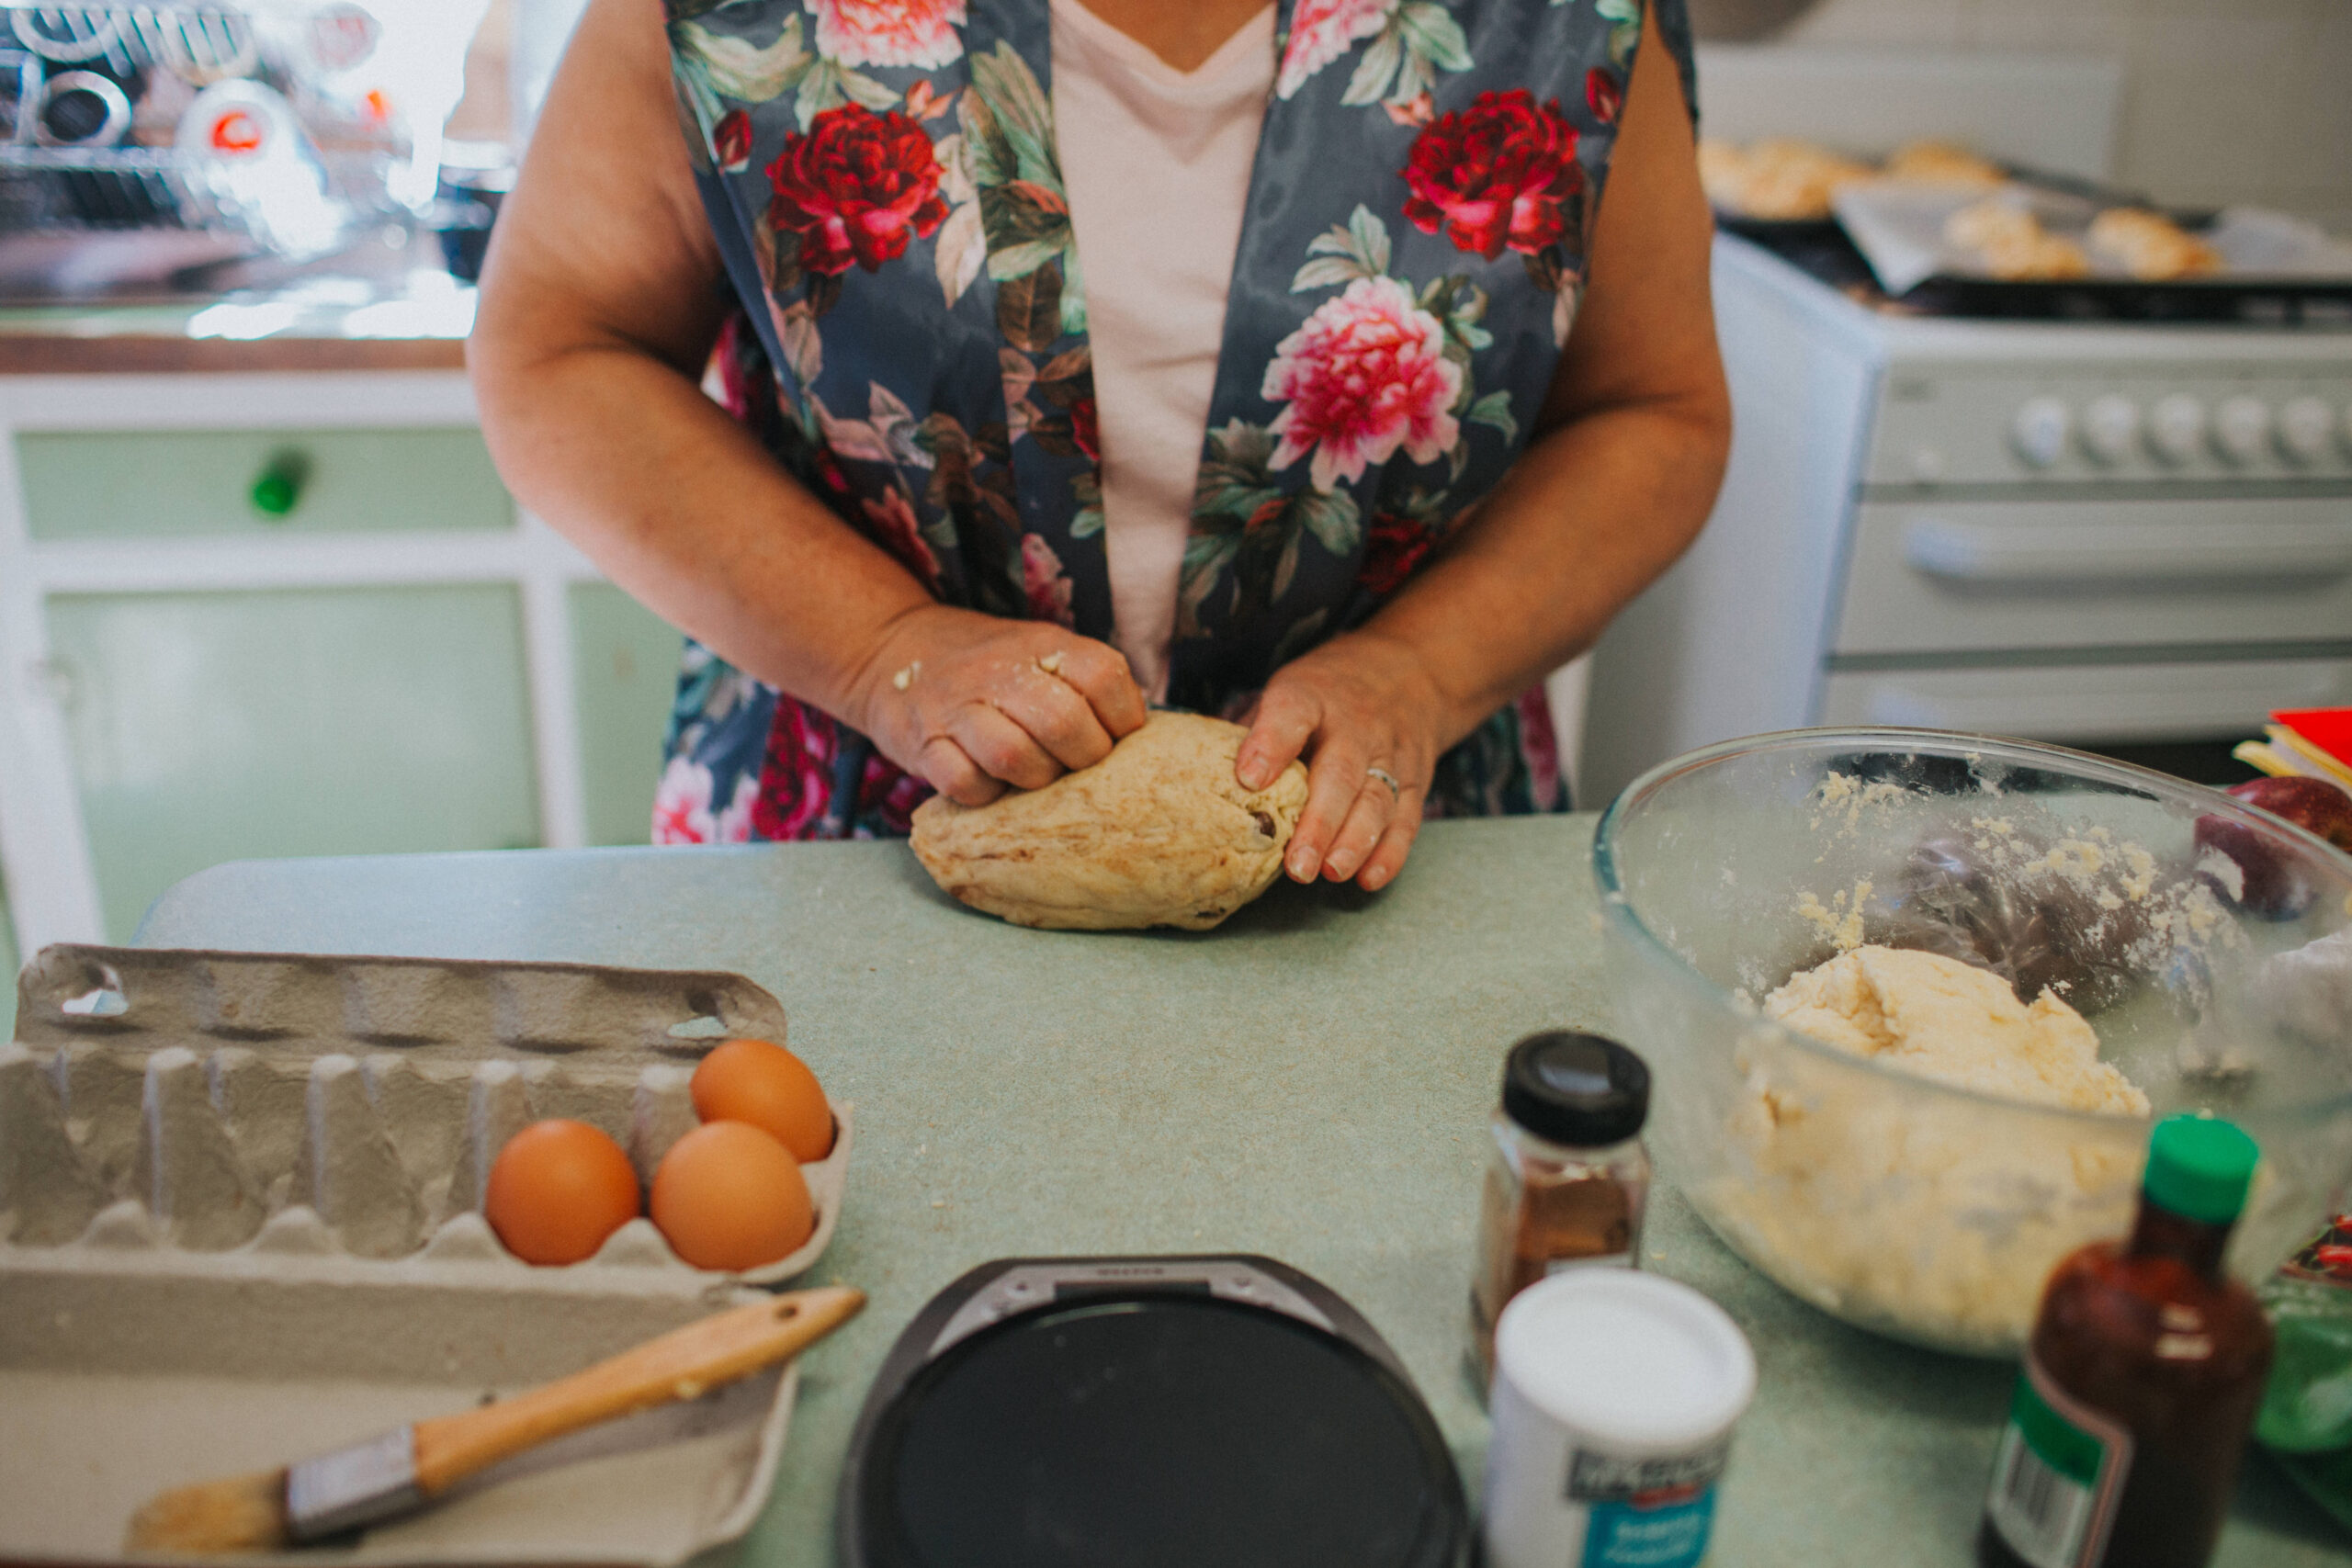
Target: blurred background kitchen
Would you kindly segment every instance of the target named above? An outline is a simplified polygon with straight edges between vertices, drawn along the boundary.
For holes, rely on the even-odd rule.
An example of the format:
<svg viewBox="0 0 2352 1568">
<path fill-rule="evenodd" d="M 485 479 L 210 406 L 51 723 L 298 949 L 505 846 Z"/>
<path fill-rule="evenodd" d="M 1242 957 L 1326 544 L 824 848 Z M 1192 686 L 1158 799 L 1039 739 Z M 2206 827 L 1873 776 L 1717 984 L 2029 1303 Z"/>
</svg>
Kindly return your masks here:
<svg viewBox="0 0 2352 1568">
<path fill-rule="evenodd" d="M 1638 770 L 1693 744 L 1808 722 L 1922 723 L 2068 741 L 2214 783 L 2248 775 L 2229 752 L 2274 709 L 2352 703 L 2352 4 L 2326 0 L 1690 0 L 1702 40 L 1701 109 L 1722 169 L 1753 176 L 1761 146 L 1802 164 L 1794 191 L 1718 181 L 1717 310 L 1740 420 L 1729 482 L 1702 545 L 1552 688 L 1580 805 L 1600 806 Z M 460 359 L 481 244 L 577 8 L 572 0 L 279 0 L 254 7 L 8 7 L 0 43 L 0 964 L 50 941 L 129 939 L 150 900 L 182 875 L 237 857 L 645 842 L 678 637 L 503 494 L 476 431 Z M 2041 218 L 2153 203 L 2216 259 L 2175 272 L 2030 267 L 1990 280 L 1947 267 L 1895 288 L 1899 254 L 1858 247 L 1838 175 L 1926 139 L 2029 179 Z"/>
</svg>

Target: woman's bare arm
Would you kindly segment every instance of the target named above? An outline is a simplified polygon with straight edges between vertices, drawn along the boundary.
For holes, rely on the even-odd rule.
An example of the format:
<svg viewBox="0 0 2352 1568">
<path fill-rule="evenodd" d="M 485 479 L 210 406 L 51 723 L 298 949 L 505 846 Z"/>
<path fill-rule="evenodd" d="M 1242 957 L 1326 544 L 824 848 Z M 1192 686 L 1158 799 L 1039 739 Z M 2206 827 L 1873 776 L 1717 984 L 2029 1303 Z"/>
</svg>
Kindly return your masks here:
<svg viewBox="0 0 2352 1568">
<path fill-rule="evenodd" d="M 1711 509 L 1728 451 L 1731 412 L 1714 335 L 1708 279 L 1712 223 L 1697 177 L 1691 131 L 1673 60 L 1654 34 L 1637 54 L 1589 261 L 1589 282 L 1532 443 L 1511 472 L 1438 557 L 1360 631 L 1336 638 L 1279 671 L 1267 689 L 1239 765 L 1244 783 L 1269 778 L 1303 750 L 1310 761 L 1311 800 L 1288 852 L 1292 875 L 1385 885 L 1408 852 L 1437 756 L 1498 708 L 1594 641 L 1610 619 L 1689 547 Z M 1364 774 L 1368 765 L 1385 766 L 1403 785 L 1396 795 Z"/>
<path fill-rule="evenodd" d="M 831 514 L 698 388 L 697 380 L 727 309 L 720 262 L 689 168 L 671 87 L 660 0 L 592 0 L 544 107 L 525 167 L 494 232 L 469 358 L 492 452 L 516 498 L 577 543 L 621 586 L 737 665 L 872 734 L 886 754 L 969 805 L 989 798 L 1008 781 L 1030 788 L 1098 759 L 1145 715 L 1142 698 L 1116 651 L 1063 630 L 941 607 L 898 562 Z M 922 682 L 900 694 L 888 677 L 921 659 Z M 1037 656 L 1062 650 L 1059 680 L 1038 671 Z"/>
</svg>

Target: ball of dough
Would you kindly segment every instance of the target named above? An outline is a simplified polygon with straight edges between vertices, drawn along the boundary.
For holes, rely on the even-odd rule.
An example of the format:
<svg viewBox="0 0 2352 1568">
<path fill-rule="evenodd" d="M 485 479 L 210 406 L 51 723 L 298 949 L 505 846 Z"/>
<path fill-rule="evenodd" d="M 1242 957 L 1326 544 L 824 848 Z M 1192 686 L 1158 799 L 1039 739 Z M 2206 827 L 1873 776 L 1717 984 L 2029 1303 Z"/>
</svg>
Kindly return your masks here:
<svg viewBox="0 0 2352 1568">
<path fill-rule="evenodd" d="M 2098 1055 L 2098 1036 L 2066 1003 L 2048 992 L 2024 1003 L 2005 978 L 1947 956 L 1866 945 L 1794 976 L 1763 1002 L 1764 1015 L 1838 1050 L 1982 1095 L 2112 1116 L 2112 1130 L 1989 1112 L 1974 1100 L 1917 1092 L 1841 1070 L 1802 1047 L 1755 1036 L 1738 1045 L 1740 1081 L 1725 1122 L 1727 1168 L 1696 1194 L 1709 1216 L 1747 1256 L 1800 1295 L 1860 1322 L 1949 1347 L 2004 1354 L 2024 1341 L 2048 1273 L 2072 1247 L 2128 1225 L 2150 1105 L 2143 1092 Z"/>
<path fill-rule="evenodd" d="M 1764 1015 L 1860 1057 L 1874 1057 L 1917 1075 L 1990 1096 L 2079 1111 L 2141 1117 L 2150 1113 L 2146 1095 L 2098 1055 L 2099 1038 L 2080 1014 L 2052 992 L 2043 991 L 2030 1004 L 2021 1001 L 2007 980 L 1984 969 L 1941 954 L 1871 945 L 1857 948 L 1792 977 L 1764 1000 Z"/>
<path fill-rule="evenodd" d="M 1264 891 L 1280 873 L 1283 853 L 1307 799 L 1306 771 L 1295 761 L 1266 791 L 1248 791 L 1234 775 L 1243 727 L 1198 715 L 1161 711 L 1115 745 L 1109 758 L 1034 792 L 1011 792 L 987 806 L 970 809 L 936 795 L 913 814 L 911 847 L 941 888 L 962 902 L 1020 925 L 1050 929 L 1212 928 Z"/>
</svg>

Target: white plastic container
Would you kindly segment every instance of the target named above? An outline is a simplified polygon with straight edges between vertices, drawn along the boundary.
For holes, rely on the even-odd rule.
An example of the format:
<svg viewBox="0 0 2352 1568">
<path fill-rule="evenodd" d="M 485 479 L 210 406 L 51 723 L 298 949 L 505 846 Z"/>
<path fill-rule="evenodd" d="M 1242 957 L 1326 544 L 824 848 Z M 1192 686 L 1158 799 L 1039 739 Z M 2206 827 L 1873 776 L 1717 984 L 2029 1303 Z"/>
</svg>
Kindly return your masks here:
<svg viewBox="0 0 2352 1568">
<path fill-rule="evenodd" d="M 1736 1323 L 1703 1294 L 1668 1279 L 1628 1269 L 1578 1269 L 1549 1277 L 1514 1296 L 1497 1325 L 1497 1371 L 1490 1394 L 1493 1427 L 1486 1464 L 1483 1530 L 1487 1568 L 1693 1568 L 1704 1556 L 1712 1524 L 1714 1486 L 1724 1466 L 1734 1427 L 1754 1394 L 1756 1373 L 1752 1351 Z"/>
</svg>

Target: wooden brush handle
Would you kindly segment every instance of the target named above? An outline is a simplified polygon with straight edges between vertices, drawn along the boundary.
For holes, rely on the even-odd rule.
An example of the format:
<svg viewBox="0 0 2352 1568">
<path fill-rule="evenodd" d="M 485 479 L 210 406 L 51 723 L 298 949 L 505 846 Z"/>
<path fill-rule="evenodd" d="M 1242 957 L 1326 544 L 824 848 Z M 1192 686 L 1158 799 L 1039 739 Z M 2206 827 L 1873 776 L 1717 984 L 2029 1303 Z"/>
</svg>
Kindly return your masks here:
<svg viewBox="0 0 2352 1568">
<path fill-rule="evenodd" d="M 507 1458 L 572 1431 L 672 1401 L 684 1400 L 788 1359 L 857 1313 L 865 1303 L 863 1292 L 845 1287 L 827 1287 L 784 1295 L 709 1316 L 537 1389 L 461 1414 L 417 1422 L 413 1429 L 416 1485 L 428 1497 Z"/>
</svg>

